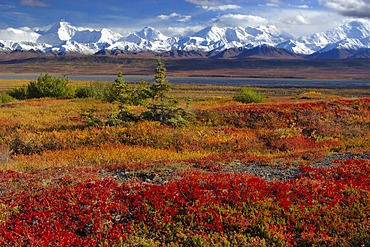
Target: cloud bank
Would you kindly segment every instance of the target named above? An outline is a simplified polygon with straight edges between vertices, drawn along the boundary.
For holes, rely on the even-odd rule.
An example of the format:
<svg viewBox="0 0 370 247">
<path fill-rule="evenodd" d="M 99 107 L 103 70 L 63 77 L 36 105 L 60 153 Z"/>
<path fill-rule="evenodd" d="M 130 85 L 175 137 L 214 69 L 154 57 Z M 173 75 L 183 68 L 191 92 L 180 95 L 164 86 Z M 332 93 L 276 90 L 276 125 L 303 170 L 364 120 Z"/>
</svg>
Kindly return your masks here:
<svg viewBox="0 0 370 247">
<path fill-rule="evenodd" d="M 36 7 L 48 7 L 50 6 L 46 3 L 42 1 L 38 0 L 22 0 L 18 3 L 23 6 Z"/>
<path fill-rule="evenodd" d="M 217 1 L 207 0 L 186 0 L 186 2 L 188 2 L 198 6 L 199 7 L 207 11 L 223 11 L 240 9 L 241 8 L 239 5 L 231 4 L 221 4 Z"/>
<path fill-rule="evenodd" d="M 175 13 L 172 13 L 168 15 L 164 15 L 164 14 L 157 16 L 158 19 L 165 20 L 174 20 L 180 22 L 188 22 L 191 18 L 191 16 L 187 15 L 183 15 L 173 12 Z"/>
<path fill-rule="evenodd" d="M 225 14 L 227 15 L 223 15 L 218 18 L 218 21 L 225 24 L 236 26 L 255 26 L 266 25 L 268 22 L 268 20 L 260 16 L 251 15 L 235 14 Z"/>
<path fill-rule="evenodd" d="M 328 8 L 329 8 L 345 16 L 349 16 L 363 18 L 370 18 L 370 0 L 319 0 L 319 2 Z"/>
</svg>

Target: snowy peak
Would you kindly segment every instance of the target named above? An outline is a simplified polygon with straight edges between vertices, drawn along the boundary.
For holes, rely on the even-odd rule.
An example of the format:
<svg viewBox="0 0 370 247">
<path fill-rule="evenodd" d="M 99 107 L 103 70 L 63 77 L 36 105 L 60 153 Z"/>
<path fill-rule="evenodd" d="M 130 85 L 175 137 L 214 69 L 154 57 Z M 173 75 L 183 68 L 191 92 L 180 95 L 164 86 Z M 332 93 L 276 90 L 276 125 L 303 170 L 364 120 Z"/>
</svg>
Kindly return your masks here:
<svg viewBox="0 0 370 247">
<path fill-rule="evenodd" d="M 11 47 L 8 46 L 6 41 L 0 40 L 0 52 L 7 53 L 8 53 L 12 51 Z"/>
<path fill-rule="evenodd" d="M 211 27 L 207 27 L 202 30 L 198 32 L 193 35 L 195 37 L 203 38 L 204 40 L 211 41 L 216 41 L 221 40 L 224 36 L 225 38 L 226 29 L 215 26 L 209 26 Z"/>
<path fill-rule="evenodd" d="M 101 36 L 98 42 L 101 43 L 107 43 L 112 44 L 116 42 L 123 37 L 122 36 L 122 35 L 118 33 L 112 31 L 106 28 L 104 28 L 100 31 L 101 35 Z"/>
<path fill-rule="evenodd" d="M 7 53 L 14 51 L 34 51 L 44 53 L 62 54 L 69 53 L 94 54 L 123 54 L 128 53 L 135 54 L 145 52 L 154 53 L 165 53 L 171 56 L 180 55 L 192 57 L 197 55 L 213 57 L 215 53 L 219 57 L 248 57 L 252 56 L 267 57 L 297 57 L 296 54 L 305 55 L 319 54 L 320 59 L 328 54 L 332 57 L 350 57 L 351 53 L 370 48 L 370 20 L 358 20 L 348 21 L 334 29 L 295 39 L 290 35 L 279 30 L 275 26 L 241 27 L 231 27 L 209 26 L 193 34 L 183 37 L 170 37 L 151 27 L 146 27 L 125 37 L 106 28 L 99 30 L 74 26 L 68 22 L 61 21 L 42 31 L 29 28 L 23 28 L 19 29 L 9 28 L 0 33 L 6 33 L 7 41 L 0 40 L 0 52 Z M 368 56 L 365 51 L 361 56 Z"/>
<path fill-rule="evenodd" d="M 336 29 L 338 30 L 338 33 L 342 32 L 346 38 L 350 38 L 357 39 L 365 38 L 370 36 L 370 21 L 364 20 L 358 20 L 356 21 L 350 21 Z"/>
<path fill-rule="evenodd" d="M 171 39 L 169 38 L 171 37 L 166 36 L 157 30 L 151 27 L 146 27 L 141 30 L 141 31 L 133 33 L 128 36 L 121 41 L 125 41 L 132 42 L 138 44 L 145 42 L 149 43 L 150 42 L 166 42 Z"/>
<path fill-rule="evenodd" d="M 170 38 L 164 35 L 160 32 L 151 27 L 146 27 L 141 30 L 141 31 L 136 34 L 143 39 L 145 39 L 151 41 L 164 41 L 169 39 Z"/>
<path fill-rule="evenodd" d="M 220 50 L 244 47 L 245 48 L 251 48 L 262 45 L 276 45 L 292 37 L 281 33 L 273 26 L 247 27 L 248 28 L 238 27 L 227 27 L 209 26 L 191 36 L 181 39 L 178 44 L 178 49 L 189 51 L 195 49 L 197 47 L 204 51 L 209 51 Z"/>
<path fill-rule="evenodd" d="M 49 33 L 57 33 L 61 40 L 69 40 L 74 36 L 77 31 L 77 28 L 73 26 L 70 23 L 63 21 L 54 25 L 49 31 Z"/>
<path fill-rule="evenodd" d="M 328 45 L 319 51 L 320 52 L 326 52 L 334 49 L 353 50 L 358 50 L 364 48 L 365 45 L 358 39 L 351 38 L 347 38 L 342 40 L 341 40 L 338 42 L 331 44 Z"/>
<path fill-rule="evenodd" d="M 256 41 L 261 41 L 260 45 L 265 44 L 275 45 L 277 44 L 285 41 L 292 38 L 292 36 L 286 33 L 284 33 L 280 31 L 274 26 L 260 26 L 256 28 L 250 27 L 246 29 L 247 32 L 254 37 Z"/>
<path fill-rule="evenodd" d="M 90 30 L 84 30 L 78 31 L 71 37 L 70 41 L 74 41 L 80 43 L 85 43 L 83 44 L 91 43 L 108 44 L 110 45 L 118 41 L 122 36 L 107 29 L 103 29 L 99 31 L 97 30 L 92 30 L 88 29 Z"/>
<path fill-rule="evenodd" d="M 291 40 L 279 45 L 280 47 L 299 54 L 311 54 L 319 51 L 323 49 L 327 50 L 331 48 L 337 47 L 341 47 L 344 49 L 357 49 L 365 47 L 369 45 L 368 43 L 366 44 L 360 41 L 370 36 L 370 21 L 366 20 L 353 20 L 345 23 L 336 28 L 323 32 L 318 33 L 308 36 L 301 37 L 296 40 Z"/>
<path fill-rule="evenodd" d="M 137 48 L 138 48 L 144 51 L 153 51 L 162 52 L 171 50 L 173 43 L 173 39 L 163 34 L 159 31 L 151 27 L 146 27 L 141 30 L 141 31 L 133 33 L 126 37 L 121 39 L 121 43 L 130 42 L 136 45 L 138 46 L 133 48 L 136 53 Z M 123 45 L 130 48 L 130 45 L 126 44 Z M 122 47 L 122 43 L 120 46 Z M 132 51 L 134 50 L 130 50 L 128 51 Z"/>
<path fill-rule="evenodd" d="M 64 41 L 70 40 L 75 34 L 77 32 L 77 28 L 70 25 L 70 23 L 63 21 L 60 22 L 55 24 L 48 30 L 43 32 L 39 32 L 40 36 L 37 40 L 37 42 L 42 43 L 44 43 L 52 45 L 58 45 L 62 43 Z"/>
<path fill-rule="evenodd" d="M 122 37 L 121 35 L 112 31 L 108 29 L 97 30 L 85 28 L 79 28 L 71 25 L 69 22 L 61 21 L 61 22 L 54 24 L 51 28 L 46 31 L 40 31 L 38 32 L 40 36 L 36 42 L 42 43 L 51 44 L 49 45 L 57 46 L 61 44 L 65 41 L 74 41 L 80 43 L 107 43 L 112 44 L 117 41 Z"/>
</svg>

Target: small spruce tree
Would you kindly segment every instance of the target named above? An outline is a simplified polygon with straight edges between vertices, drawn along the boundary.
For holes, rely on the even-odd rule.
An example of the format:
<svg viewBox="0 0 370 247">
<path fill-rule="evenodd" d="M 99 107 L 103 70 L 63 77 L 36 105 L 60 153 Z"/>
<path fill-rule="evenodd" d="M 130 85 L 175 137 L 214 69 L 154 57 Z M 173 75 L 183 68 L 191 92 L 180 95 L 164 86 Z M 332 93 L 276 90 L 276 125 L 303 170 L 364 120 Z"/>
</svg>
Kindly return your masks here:
<svg viewBox="0 0 370 247">
<path fill-rule="evenodd" d="M 152 101 L 151 110 L 154 117 L 158 116 L 158 121 L 163 122 L 166 108 L 166 100 L 168 97 L 168 93 L 171 87 L 169 82 L 166 79 L 166 73 L 167 69 L 164 66 L 163 62 L 159 59 L 157 61 L 157 66 L 155 70 L 155 79 L 154 83 L 150 86 Z"/>
<path fill-rule="evenodd" d="M 113 83 L 108 93 L 108 101 L 113 102 L 127 103 L 128 97 L 129 89 L 128 85 L 125 81 L 123 77 L 123 75 L 120 71 L 120 73 L 118 73 L 117 77 Z"/>
<path fill-rule="evenodd" d="M 194 120 L 194 115 L 188 111 L 188 108 L 184 109 L 178 106 L 178 101 L 168 96 L 171 89 L 171 85 L 166 78 L 166 72 L 167 70 L 164 66 L 163 62 L 159 59 L 157 61 L 157 66 L 155 70 L 155 81 L 150 85 L 149 90 L 151 98 L 151 103 L 148 107 L 149 111 L 143 112 L 141 116 L 143 119 L 159 121 L 159 122 L 174 126 L 181 126 L 186 125 L 190 122 Z"/>
<path fill-rule="evenodd" d="M 128 107 L 131 103 L 131 91 L 128 84 L 124 79 L 122 73 L 119 73 L 113 84 L 112 88 L 110 93 L 112 102 L 118 102 L 119 104 L 119 109 L 118 118 L 123 121 L 135 121 L 138 119 L 137 118 L 133 113 L 129 111 Z"/>
</svg>

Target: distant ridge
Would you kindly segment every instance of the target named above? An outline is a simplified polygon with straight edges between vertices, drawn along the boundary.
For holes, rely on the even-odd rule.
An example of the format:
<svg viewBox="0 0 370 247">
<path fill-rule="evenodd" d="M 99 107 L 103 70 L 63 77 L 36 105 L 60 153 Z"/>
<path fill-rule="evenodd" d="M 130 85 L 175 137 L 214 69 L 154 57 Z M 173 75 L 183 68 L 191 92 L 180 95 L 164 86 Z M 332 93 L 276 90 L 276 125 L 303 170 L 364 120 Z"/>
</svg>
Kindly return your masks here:
<svg viewBox="0 0 370 247">
<path fill-rule="evenodd" d="M 27 57 L 49 55 L 53 56 L 68 55 L 100 55 L 123 56 L 137 56 L 148 57 L 159 56 L 177 58 L 223 58 L 227 59 L 250 58 L 303 59 L 338 59 L 369 58 L 370 40 L 370 20 L 351 20 L 334 29 L 304 37 L 294 38 L 290 35 L 280 31 L 275 26 L 243 27 L 227 27 L 209 26 L 195 33 L 182 37 L 170 37 L 151 27 L 146 27 L 125 37 L 120 34 L 105 28 L 98 30 L 73 26 L 69 22 L 63 21 L 56 23 L 46 30 L 29 31 L 26 37 L 33 37 L 34 40 L 24 41 L 6 41 L 0 40 L 0 56 L 2 60 L 15 57 L 14 52 L 21 52 L 16 55 L 21 58 L 20 53 Z M 16 29 L 11 29 L 16 33 Z"/>
</svg>

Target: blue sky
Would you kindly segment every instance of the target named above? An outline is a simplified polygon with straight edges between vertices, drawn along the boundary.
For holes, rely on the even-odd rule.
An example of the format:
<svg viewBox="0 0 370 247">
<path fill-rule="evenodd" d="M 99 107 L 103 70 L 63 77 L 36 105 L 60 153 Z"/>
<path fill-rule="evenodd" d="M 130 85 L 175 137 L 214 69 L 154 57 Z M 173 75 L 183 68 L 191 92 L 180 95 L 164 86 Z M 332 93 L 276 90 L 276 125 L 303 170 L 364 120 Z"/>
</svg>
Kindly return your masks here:
<svg viewBox="0 0 370 247">
<path fill-rule="evenodd" d="M 273 25 L 294 35 L 299 36 L 327 30 L 340 24 L 348 18 L 370 18 L 370 0 L 296 0 L 290 1 L 280 0 L 153 0 L 51 0 L 0 0 L 0 30 L 5 30 L 9 28 L 44 28 L 61 20 L 66 20 L 75 26 L 79 26 L 99 29 L 105 27 L 124 34 L 134 31 L 138 31 L 146 26 L 151 26 L 168 35 L 179 34 L 183 35 L 189 32 L 194 32 L 209 25 L 232 26 L 244 26 Z"/>
</svg>

